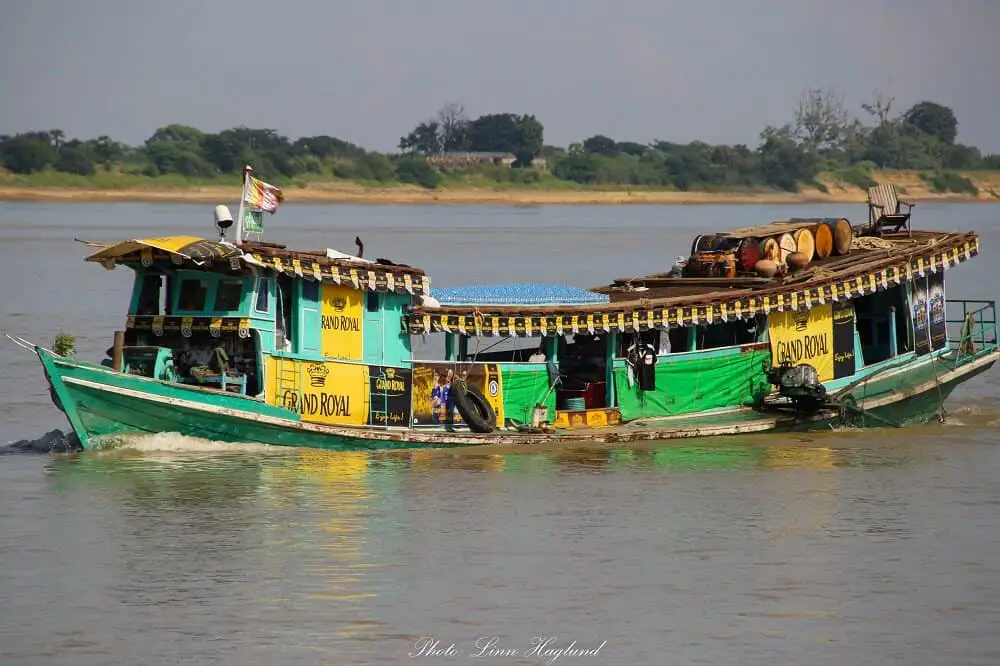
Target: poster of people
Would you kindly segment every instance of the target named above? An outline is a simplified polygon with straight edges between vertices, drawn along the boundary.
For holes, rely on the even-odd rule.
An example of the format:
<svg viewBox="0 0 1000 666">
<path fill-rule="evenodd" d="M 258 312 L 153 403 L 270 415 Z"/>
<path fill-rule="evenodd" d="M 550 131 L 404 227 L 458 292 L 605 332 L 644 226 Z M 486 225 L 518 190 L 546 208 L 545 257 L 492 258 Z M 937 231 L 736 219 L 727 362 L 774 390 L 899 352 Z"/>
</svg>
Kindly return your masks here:
<svg viewBox="0 0 1000 666">
<path fill-rule="evenodd" d="M 412 372 L 412 425 L 419 426 L 461 424 L 463 419 L 455 408 L 451 393 L 452 382 L 457 378 L 464 378 L 469 385 L 479 390 L 497 413 L 497 423 L 503 423 L 501 374 L 498 365 L 483 363 L 459 363 L 448 361 L 434 362 L 414 362 Z"/>
<path fill-rule="evenodd" d="M 928 290 L 927 279 L 916 279 L 913 283 L 911 314 L 914 338 L 914 348 L 917 355 L 927 354 L 931 351 L 928 310 Z"/>
<path fill-rule="evenodd" d="M 927 278 L 927 289 L 930 339 L 932 350 L 944 349 L 947 343 L 947 331 L 945 313 L 945 301 L 944 276 L 942 270 L 931 274 Z"/>
</svg>

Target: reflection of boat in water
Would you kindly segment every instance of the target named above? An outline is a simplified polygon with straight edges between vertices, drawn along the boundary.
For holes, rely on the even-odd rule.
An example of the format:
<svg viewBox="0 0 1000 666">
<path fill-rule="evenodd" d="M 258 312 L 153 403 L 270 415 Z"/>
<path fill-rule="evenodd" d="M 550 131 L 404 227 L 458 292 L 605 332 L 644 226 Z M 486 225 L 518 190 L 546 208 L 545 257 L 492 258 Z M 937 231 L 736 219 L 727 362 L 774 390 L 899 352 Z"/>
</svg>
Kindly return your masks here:
<svg viewBox="0 0 1000 666">
<path fill-rule="evenodd" d="M 992 366 L 999 355 L 994 301 L 947 301 L 953 319 L 945 319 L 944 274 L 980 252 L 976 233 L 884 231 L 879 218 L 859 228 L 842 219 L 795 219 L 697 237 L 682 268 L 586 290 L 548 284 L 430 290 L 430 279 L 421 269 L 383 259 L 371 260 L 330 249 L 307 251 L 243 239 L 244 212 L 238 216 L 235 243 L 224 238 L 232 218 L 222 206 L 217 212 L 220 241 L 188 237 L 145 238 L 100 246 L 88 259 L 110 268 L 124 264 L 136 273 L 126 324 L 103 364 L 86 363 L 16 339 L 40 357 L 54 399 L 85 447 L 96 437 L 123 432 L 176 432 L 218 440 L 333 449 L 385 449 L 513 444 L 641 441 L 822 428 L 834 425 L 900 425 L 934 418 L 955 386 Z M 264 191 L 276 209 L 274 189 L 248 174 L 243 199 L 260 207 Z M 421 360 L 414 355 L 414 336 L 439 339 L 443 358 Z"/>
</svg>

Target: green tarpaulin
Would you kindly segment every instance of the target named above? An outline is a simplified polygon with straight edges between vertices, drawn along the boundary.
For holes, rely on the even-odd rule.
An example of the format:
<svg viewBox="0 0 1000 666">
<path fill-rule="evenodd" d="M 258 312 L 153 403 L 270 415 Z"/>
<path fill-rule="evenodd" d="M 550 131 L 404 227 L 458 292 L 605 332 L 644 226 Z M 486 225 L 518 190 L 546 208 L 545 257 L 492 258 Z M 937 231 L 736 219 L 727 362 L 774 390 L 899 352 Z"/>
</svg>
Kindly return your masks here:
<svg viewBox="0 0 1000 666">
<path fill-rule="evenodd" d="M 504 417 L 519 423 L 531 423 L 531 411 L 535 404 L 540 403 L 545 400 L 544 404 L 549 408 L 549 420 L 555 419 L 556 390 L 551 391 L 546 399 L 546 394 L 549 390 L 549 377 L 546 367 L 514 366 L 501 366 L 503 390 Z"/>
<path fill-rule="evenodd" d="M 770 350 L 753 350 L 702 357 L 660 357 L 655 370 L 655 391 L 640 391 L 636 383 L 629 387 L 626 368 L 616 368 L 614 374 L 619 407 L 624 421 L 650 417 L 689 414 L 711 409 L 744 405 L 752 402 L 757 395 L 765 392 L 770 388 L 765 373 L 770 364 Z"/>
</svg>

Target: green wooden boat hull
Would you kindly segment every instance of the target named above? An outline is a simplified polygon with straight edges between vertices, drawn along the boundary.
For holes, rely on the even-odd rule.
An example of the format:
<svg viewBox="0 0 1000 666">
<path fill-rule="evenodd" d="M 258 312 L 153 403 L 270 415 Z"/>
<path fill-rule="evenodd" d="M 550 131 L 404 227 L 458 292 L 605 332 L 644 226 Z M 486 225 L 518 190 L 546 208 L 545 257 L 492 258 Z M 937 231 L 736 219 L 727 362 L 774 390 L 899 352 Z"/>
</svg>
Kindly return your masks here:
<svg viewBox="0 0 1000 666">
<path fill-rule="evenodd" d="M 954 353 L 911 359 L 848 388 L 850 409 L 829 410 L 808 416 L 759 411 L 746 407 L 665 419 L 654 419 L 592 430 L 567 430 L 534 434 L 500 430 L 486 435 L 460 431 L 331 426 L 303 422 L 297 413 L 245 396 L 115 372 L 109 368 L 60 357 L 41 347 L 35 347 L 49 381 L 53 397 L 85 448 L 100 446 L 103 439 L 129 433 L 176 433 L 210 440 L 340 450 L 390 449 L 560 442 L 619 442 L 673 439 L 773 431 L 824 429 L 841 426 L 876 427 L 912 425 L 933 420 L 942 412 L 944 401 L 958 384 L 991 368 L 1000 355 L 995 345 L 959 362 Z"/>
</svg>

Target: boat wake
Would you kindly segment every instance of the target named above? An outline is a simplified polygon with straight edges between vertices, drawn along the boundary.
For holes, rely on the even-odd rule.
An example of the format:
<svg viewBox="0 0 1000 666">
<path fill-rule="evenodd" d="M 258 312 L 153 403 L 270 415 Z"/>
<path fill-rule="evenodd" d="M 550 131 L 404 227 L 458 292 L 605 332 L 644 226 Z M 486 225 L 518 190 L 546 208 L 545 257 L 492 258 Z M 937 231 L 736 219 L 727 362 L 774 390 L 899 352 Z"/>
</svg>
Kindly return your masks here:
<svg viewBox="0 0 1000 666">
<path fill-rule="evenodd" d="M 167 453 L 207 453 L 212 454 L 235 453 L 284 453 L 284 448 L 254 443 L 235 443 L 216 441 L 173 433 L 140 434 L 136 433 L 103 437 L 93 441 L 87 454 L 132 453 L 146 454 Z"/>
<path fill-rule="evenodd" d="M 93 440 L 91 448 L 86 451 L 87 455 L 179 453 L 205 453 L 209 454 L 250 453 L 284 454 L 295 448 L 278 447 L 252 443 L 233 443 L 210 440 L 173 433 L 134 434 L 108 436 Z M 0 454 L 25 453 L 54 454 L 84 452 L 73 432 L 67 433 L 54 429 L 35 439 L 24 439 L 0 447 Z"/>
</svg>

